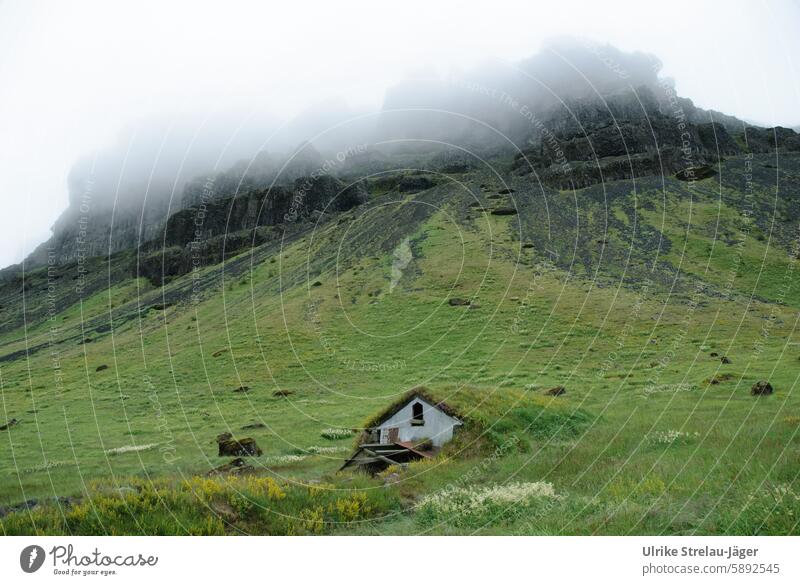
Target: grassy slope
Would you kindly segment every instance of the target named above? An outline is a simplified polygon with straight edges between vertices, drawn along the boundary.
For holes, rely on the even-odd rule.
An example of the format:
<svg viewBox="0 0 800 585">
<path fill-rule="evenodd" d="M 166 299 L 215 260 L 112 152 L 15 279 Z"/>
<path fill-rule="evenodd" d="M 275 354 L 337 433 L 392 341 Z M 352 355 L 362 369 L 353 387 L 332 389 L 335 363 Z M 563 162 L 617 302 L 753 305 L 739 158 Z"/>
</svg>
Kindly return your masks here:
<svg viewBox="0 0 800 585">
<path fill-rule="evenodd" d="M 106 487 L 146 484 L 151 478 L 187 478 L 220 464 L 213 437 L 226 430 L 255 438 L 265 453 L 253 463 L 286 485 L 333 476 L 352 439 L 327 440 L 320 435 L 327 427 L 355 427 L 416 384 L 445 389 L 470 385 L 489 395 L 523 396 L 560 383 L 568 387 L 559 407 L 593 415 L 579 434 L 563 434 L 519 413 L 488 425 L 485 437 L 500 445 L 509 437 L 522 438 L 499 458 L 466 448 L 453 450 L 446 461 L 412 466 L 388 491 L 400 499 L 381 501 L 379 521 L 333 524 L 334 531 L 396 533 L 428 532 L 571 533 L 797 532 L 798 499 L 774 495 L 785 488 L 799 494 L 796 379 L 798 294 L 794 263 L 783 249 L 754 237 L 737 212 L 715 198 L 713 181 L 706 181 L 694 200 L 672 195 L 642 205 L 628 195 L 585 206 L 591 227 L 608 224 L 608 246 L 592 245 L 570 273 L 550 264 L 528 216 L 498 217 L 465 210 L 468 201 L 443 199 L 434 212 L 407 233 L 413 257 L 396 286 L 390 290 L 392 254 L 365 216 L 345 224 L 331 223 L 241 275 L 230 275 L 200 301 L 147 312 L 87 344 L 64 343 L 1 366 L 1 419 L 16 417 L 23 422 L 1 436 L 0 505 L 31 498 L 84 493 L 90 481 L 102 478 Z M 469 484 L 550 481 L 562 497 L 549 506 L 516 515 L 478 518 L 467 522 L 425 522 L 402 510 L 420 496 L 467 477 Z M 59 332 L 80 328 L 81 321 L 149 291 L 145 281 L 129 281 L 97 295 L 60 315 Z M 252 521 L 244 509 L 222 526 L 194 510 L 186 526 L 210 522 L 208 530 L 281 531 Z M 2 343 L 11 350 L 49 341 L 48 322 L 7 336 Z M 658 253 L 639 245 L 628 255 L 634 224 L 638 234 L 663 233 L 671 245 Z M 666 262 L 683 273 L 676 283 L 662 270 L 651 288 L 643 288 L 642 267 Z M 749 385 L 765 377 L 778 389 L 771 398 L 750 398 Z M 23 514 L 0 521 L 8 532 L 31 530 Z M 105 450 L 133 444 L 159 444 L 148 450 L 106 456 Z M 474 298 L 480 309 L 447 306 L 447 296 Z M 287 277 L 309 267 L 313 270 L 305 284 L 286 286 Z M 163 523 L 141 527 L 121 522 L 119 531 L 163 531 Z M 659 443 L 659 434 L 672 430 L 688 434 L 669 444 Z M 360 480 L 359 488 L 373 494 L 381 481 Z M 708 356 L 713 351 L 731 358 L 728 366 Z M 706 383 L 717 374 L 731 374 L 721 385 Z M 320 447 L 339 447 L 339 452 L 308 454 Z M 363 253 L 348 257 L 348 246 L 358 243 Z M 238 430 L 251 422 L 264 422 L 263 429 Z M 289 464 L 279 457 L 292 454 L 307 455 Z M 293 391 L 289 397 L 272 396 L 277 389 Z M 252 388 L 247 394 L 232 392 L 242 384 Z M 556 243 L 569 250 L 569 235 Z"/>
</svg>

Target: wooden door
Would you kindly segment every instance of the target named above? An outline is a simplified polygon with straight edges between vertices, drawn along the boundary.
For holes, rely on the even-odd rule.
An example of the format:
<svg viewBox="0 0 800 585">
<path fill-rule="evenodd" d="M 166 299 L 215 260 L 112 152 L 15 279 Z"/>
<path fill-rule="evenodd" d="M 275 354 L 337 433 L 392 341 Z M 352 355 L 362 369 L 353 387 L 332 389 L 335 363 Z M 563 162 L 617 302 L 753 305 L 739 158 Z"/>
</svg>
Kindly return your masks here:
<svg viewBox="0 0 800 585">
<path fill-rule="evenodd" d="M 392 427 L 387 429 L 388 438 L 388 442 L 391 443 L 396 443 L 399 439 L 399 428 L 396 427 Z"/>
</svg>

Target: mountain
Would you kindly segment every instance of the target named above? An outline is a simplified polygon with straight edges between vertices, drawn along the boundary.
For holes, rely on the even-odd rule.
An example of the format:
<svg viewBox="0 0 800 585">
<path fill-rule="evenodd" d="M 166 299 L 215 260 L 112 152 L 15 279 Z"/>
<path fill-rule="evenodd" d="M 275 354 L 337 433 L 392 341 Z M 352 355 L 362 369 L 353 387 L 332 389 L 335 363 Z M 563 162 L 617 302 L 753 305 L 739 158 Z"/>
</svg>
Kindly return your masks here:
<svg viewBox="0 0 800 585">
<path fill-rule="evenodd" d="M 383 109 L 338 152 L 303 138 L 274 151 L 260 144 L 243 159 L 175 181 L 147 221 L 129 222 L 149 206 L 142 195 L 124 215 L 111 204 L 88 237 L 98 255 L 76 256 L 72 214 L 59 223 L 43 266 L 38 256 L 0 273 L 0 370 L 8 438 L 14 456 L 0 461 L 0 513 L 6 533 L 91 533 L 101 526 L 123 533 L 558 533 L 783 534 L 795 532 L 799 498 L 792 497 L 797 470 L 796 319 L 800 298 L 796 269 L 800 215 L 800 144 L 793 130 L 758 128 L 694 105 L 657 74 L 657 59 L 598 46 L 567 47 L 561 41 L 509 73 L 479 68 L 459 87 L 435 80 L 419 94 L 406 84 L 389 92 Z M 337 473 L 364 422 L 418 385 L 461 408 L 466 431 L 437 457 L 372 478 Z M 219 457 L 215 437 L 226 432 L 256 440 L 263 453 L 237 463 Z M 510 485 L 524 498 L 514 509 L 486 504 Z M 470 514 L 453 514 L 447 502 L 482 494 Z M 130 230 L 115 240 L 117 222 Z"/>
</svg>

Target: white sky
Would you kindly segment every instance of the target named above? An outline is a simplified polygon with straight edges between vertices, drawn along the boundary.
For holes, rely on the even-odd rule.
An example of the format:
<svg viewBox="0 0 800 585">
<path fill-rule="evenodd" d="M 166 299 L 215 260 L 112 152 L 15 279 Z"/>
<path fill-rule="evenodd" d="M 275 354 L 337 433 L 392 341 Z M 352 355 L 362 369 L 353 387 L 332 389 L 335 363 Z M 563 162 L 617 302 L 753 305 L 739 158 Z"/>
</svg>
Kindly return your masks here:
<svg viewBox="0 0 800 585">
<path fill-rule="evenodd" d="M 492 56 L 513 61 L 535 54 L 545 38 L 558 35 L 583 36 L 625 49 L 655 53 L 664 63 L 664 74 L 676 78 L 678 91 L 702 107 L 713 108 L 764 125 L 799 125 L 800 7 L 789 0 L 766 2 L 660 2 L 491 1 L 315 2 L 284 0 L 280 2 L 116 1 L 0 1 L 0 267 L 18 261 L 49 236 L 49 228 L 67 204 L 66 175 L 76 158 L 110 143 L 125 123 L 152 114 L 196 112 L 201 115 L 221 106 L 249 111 L 257 107 L 286 118 L 327 96 L 343 96 L 352 106 L 379 105 L 385 88 L 420 69 L 468 68 Z"/>
</svg>

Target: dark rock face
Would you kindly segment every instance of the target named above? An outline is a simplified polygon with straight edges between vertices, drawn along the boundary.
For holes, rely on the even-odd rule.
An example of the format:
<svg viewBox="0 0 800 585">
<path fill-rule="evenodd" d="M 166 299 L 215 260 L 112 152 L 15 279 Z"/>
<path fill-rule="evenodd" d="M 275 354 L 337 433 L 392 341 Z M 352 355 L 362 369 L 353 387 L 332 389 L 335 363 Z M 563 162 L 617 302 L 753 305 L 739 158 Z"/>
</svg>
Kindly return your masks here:
<svg viewBox="0 0 800 585">
<path fill-rule="evenodd" d="M 256 443 L 254 439 L 250 438 L 245 438 L 238 440 L 233 439 L 231 433 L 223 433 L 217 437 L 218 449 L 218 456 L 231 456 L 235 457 L 252 456 L 259 456 L 263 453 Z"/>
<path fill-rule="evenodd" d="M 753 385 L 751 389 L 751 395 L 756 396 L 769 395 L 773 393 L 773 387 L 768 381 L 764 380 L 760 380 Z"/>
<path fill-rule="evenodd" d="M 278 227 L 308 219 L 316 213 L 335 213 L 349 210 L 367 201 L 367 192 L 361 183 L 348 185 L 330 176 L 325 175 L 313 178 L 296 179 L 293 189 L 278 187 L 237 196 L 211 200 L 207 203 L 181 210 L 169 217 L 162 238 L 157 238 L 141 247 L 139 256 L 131 269 L 132 274 L 148 278 L 153 284 L 162 285 L 173 277 L 188 273 L 196 265 L 202 266 L 222 262 L 225 258 L 281 237 L 282 230 Z"/>
<path fill-rule="evenodd" d="M 423 191 L 433 187 L 437 184 L 431 179 L 424 176 L 406 176 L 399 181 L 398 188 L 402 193 L 410 193 Z"/>
<path fill-rule="evenodd" d="M 276 187 L 247 194 L 215 200 L 202 205 L 181 210 L 171 216 L 167 222 L 163 243 L 167 246 L 184 246 L 195 240 L 203 241 L 215 237 L 262 226 L 273 226 L 308 218 L 315 210 L 330 213 L 346 211 L 366 201 L 368 195 L 360 182 L 349 186 L 330 176 L 324 176 L 296 179 L 293 188 Z"/>
<path fill-rule="evenodd" d="M 679 179 L 689 181 L 707 178 L 715 174 L 714 166 L 725 157 L 750 152 L 764 152 L 778 148 L 795 151 L 800 150 L 800 135 L 789 129 L 782 128 L 768 129 L 747 128 L 732 118 L 699 110 L 688 100 L 678 98 L 679 110 L 659 102 L 656 96 L 659 90 L 641 86 L 634 92 L 627 90 L 604 97 L 604 101 L 593 99 L 573 100 L 542 115 L 542 128 L 531 140 L 534 146 L 515 156 L 513 167 L 516 173 L 523 175 L 534 171 L 544 184 L 559 189 L 583 188 L 596 183 L 654 175 L 676 174 Z"/>
</svg>

